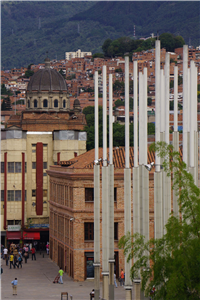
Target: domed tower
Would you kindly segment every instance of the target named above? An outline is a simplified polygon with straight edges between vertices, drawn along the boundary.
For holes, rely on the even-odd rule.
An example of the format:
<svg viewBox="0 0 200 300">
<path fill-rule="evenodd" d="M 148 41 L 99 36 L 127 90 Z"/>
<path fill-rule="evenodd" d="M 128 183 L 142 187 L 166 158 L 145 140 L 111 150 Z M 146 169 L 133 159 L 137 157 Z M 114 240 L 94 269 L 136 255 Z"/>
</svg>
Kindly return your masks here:
<svg viewBox="0 0 200 300">
<path fill-rule="evenodd" d="M 45 68 L 37 71 L 31 78 L 27 88 L 26 95 L 26 110 L 43 110 L 47 111 L 51 110 L 54 111 L 58 111 L 62 110 L 64 111 L 68 111 L 70 107 L 70 104 L 68 96 L 67 87 L 65 80 L 62 75 L 55 70 L 50 68 L 50 59 L 47 57 L 45 60 Z"/>
<path fill-rule="evenodd" d="M 75 114 L 77 114 L 81 112 L 80 101 L 77 99 L 75 99 L 73 105 L 73 109 Z"/>
</svg>

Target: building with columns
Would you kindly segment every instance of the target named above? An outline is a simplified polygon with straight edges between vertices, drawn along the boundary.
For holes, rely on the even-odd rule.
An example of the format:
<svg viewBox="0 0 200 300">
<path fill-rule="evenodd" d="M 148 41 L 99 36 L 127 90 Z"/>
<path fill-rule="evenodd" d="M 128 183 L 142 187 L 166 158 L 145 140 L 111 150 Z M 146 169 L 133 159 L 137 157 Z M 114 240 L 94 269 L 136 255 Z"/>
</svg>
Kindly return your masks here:
<svg viewBox="0 0 200 300">
<path fill-rule="evenodd" d="M 28 85 L 26 95 L 26 110 L 19 115 L 12 115 L 8 121 L 7 126 L 1 133 L 1 237 L 1 241 L 4 245 L 10 241 L 17 243 L 21 240 L 29 242 L 46 243 L 49 239 L 49 182 L 46 170 L 52 165 L 58 164 L 60 160 L 67 160 L 86 152 L 86 133 L 82 131 L 86 123 L 85 116 L 81 113 L 79 100 L 78 102 L 77 98 L 73 106 L 74 110 L 70 110 L 70 106 L 66 83 L 63 77 L 56 71 L 50 68 L 50 61 L 48 57 L 45 60 L 45 68 L 38 71 L 32 76 Z"/>
</svg>

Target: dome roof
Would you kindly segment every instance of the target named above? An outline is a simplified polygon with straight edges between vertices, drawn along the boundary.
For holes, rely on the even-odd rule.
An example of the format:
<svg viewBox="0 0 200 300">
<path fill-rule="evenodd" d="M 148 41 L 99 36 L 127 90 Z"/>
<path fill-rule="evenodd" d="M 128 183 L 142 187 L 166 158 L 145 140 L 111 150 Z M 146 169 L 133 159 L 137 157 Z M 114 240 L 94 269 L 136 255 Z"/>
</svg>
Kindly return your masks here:
<svg viewBox="0 0 200 300">
<path fill-rule="evenodd" d="M 80 101 L 77 99 L 74 100 L 74 105 L 79 106 L 80 106 Z"/>
<path fill-rule="evenodd" d="M 67 86 L 65 80 L 62 75 L 55 70 L 50 68 L 50 62 L 49 58 L 45 58 L 45 68 L 38 71 L 31 77 L 27 88 L 27 92 L 38 91 L 67 91 Z"/>
</svg>

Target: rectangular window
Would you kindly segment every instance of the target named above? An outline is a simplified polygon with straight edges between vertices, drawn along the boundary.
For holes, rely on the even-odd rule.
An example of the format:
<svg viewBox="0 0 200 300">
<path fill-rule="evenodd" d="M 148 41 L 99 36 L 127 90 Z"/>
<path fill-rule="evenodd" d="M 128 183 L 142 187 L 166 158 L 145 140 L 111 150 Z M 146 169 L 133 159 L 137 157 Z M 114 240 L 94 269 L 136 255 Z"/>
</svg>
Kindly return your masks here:
<svg viewBox="0 0 200 300">
<path fill-rule="evenodd" d="M 7 225 L 14 225 L 14 220 L 7 220 Z"/>
<path fill-rule="evenodd" d="M 85 236 L 85 240 L 94 240 L 94 223 L 90 222 L 91 223 L 84 223 Z"/>
<path fill-rule="evenodd" d="M 21 190 L 16 190 L 15 193 L 15 201 L 21 201 Z"/>
<path fill-rule="evenodd" d="M 118 240 L 118 222 L 114 222 L 114 240 Z"/>
<path fill-rule="evenodd" d="M 47 197 L 47 190 L 43 190 L 43 197 Z"/>
<path fill-rule="evenodd" d="M 43 176 L 47 176 L 47 173 L 43 173 Z"/>
<path fill-rule="evenodd" d="M 1 162 L 1 173 L 4 173 L 4 162 Z"/>
<path fill-rule="evenodd" d="M 43 162 L 43 169 L 47 169 L 47 162 Z"/>
<path fill-rule="evenodd" d="M 43 144 L 43 147 L 47 147 L 47 144 Z"/>
<path fill-rule="evenodd" d="M 1 190 L 1 201 L 4 201 L 4 190 Z"/>
<path fill-rule="evenodd" d="M 14 173 L 14 162 L 8 162 L 8 173 Z"/>
<path fill-rule="evenodd" d="M 8 190 L 7 193 L 8 201 L 14 201 L 14 190 Z"/>
<path fill-rule="evenodd" d="M 32 162 L 32 169 L 36 169 L 36 162 Z"/>
<path fill-rule="evenodd" d="M 15 162 L 15 173 L 21 173 L 21 162 Z"/>
<path fill-rule="evenodd" d="M 25 162 L 25 173 L 27 173 L 27 162 Z"/>
<path fill-rule="evenodd" d="M 85 188 L 85 202 L 93 202 L 94 200 L 94 188 Z"/>
<path fill-rule="evenodd" d="M 32 197 L 36 197 L 36 190 L 32 190 Z"/>
<path fill-rule="evenodd" d="M 117 202 L 117 188 L 114 188 L 114 202 Z"/>
<path fill-rule="evenodd" d="M 27 201 L 27 190 L 25 190 L 25 194 L 24 199 L 25 197 L 24 201 Z"/>
</svg>

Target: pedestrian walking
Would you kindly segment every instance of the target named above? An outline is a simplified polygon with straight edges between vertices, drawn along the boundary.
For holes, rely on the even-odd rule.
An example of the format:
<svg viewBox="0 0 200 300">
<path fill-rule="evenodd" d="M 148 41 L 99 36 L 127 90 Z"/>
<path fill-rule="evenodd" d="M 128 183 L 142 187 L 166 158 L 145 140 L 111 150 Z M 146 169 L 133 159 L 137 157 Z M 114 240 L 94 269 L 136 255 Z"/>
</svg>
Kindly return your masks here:
<svg viewBox="0 0 200 300">
<path fill-rule="evenodd" d="M 10 258 L 10 269 L 11 269 L 13 265 L 14 268 L 13 259 L 14 261 L 14 257 L 11 251 Z"/>
<path fill-rule="evenodd" d="M 31 250 L 32 254 L 32 261 L 34 256 L 35 261 L 36 259 L 35 251 L 36 253 L 34 246 Z"/>
<path fill-rule="evenodd" d="M 116 274 L 114 272 L 114 282 L 116 289 L 118 286 L 117 285 L 116 278 Z"/>
<path fill-rule="evenodd" d="M 122 268 L 121 271 L 120 277 L 121 277 L 120 285 L 123 285 L 124 287 L 124 273 Z"/>
<path fill-rule="evenodd" d="M 1 280 L 1 275 L 3 272 L 3 270 L 1 266 L 0 267 L 0 278 Z"/>
<path fill-rule="evenodd" d="M 14 278 L 16 279 L 11 282 L 13 290 L 13 295 L 17 295 L 17 286 L 18 282 L 17 278 Z"/>
<path fill-rule="evenodd" d="M 49 243 L 47 242 L 46 246 L 47 256 L 49 253 Z"/>
<path fill-rule="evenodd" d="M 60 278 L 58 282 L 58 283 L 63 284 L 63 279 L 62 279 L 64 272 L 61 267 L 59 271 Z"/>
<path fill-rule="evenodd" d="M 20 265 L 22 269 L 22 257 L 23 256 L 19 255 L 18 260 L 18 269 Z"/>
<path fill-rule="evenodd" d="M 5 262 L 8 255 L 8 249 L 5 247 L 3 250 L 3 256 L 5 257 L 3 257 L 5 260 Z"/>
<path fill-rule="evenodd" d="M 18 258 L 16 254 L 14 256 L 14 268 L 17 266 L 19 269 Z"/>
<path fill-rule="evenodd" d="M 28 253 L 26 252 L 24 253 L 25 263 L 27 263 L 28 255 Z"/>
</svg>

